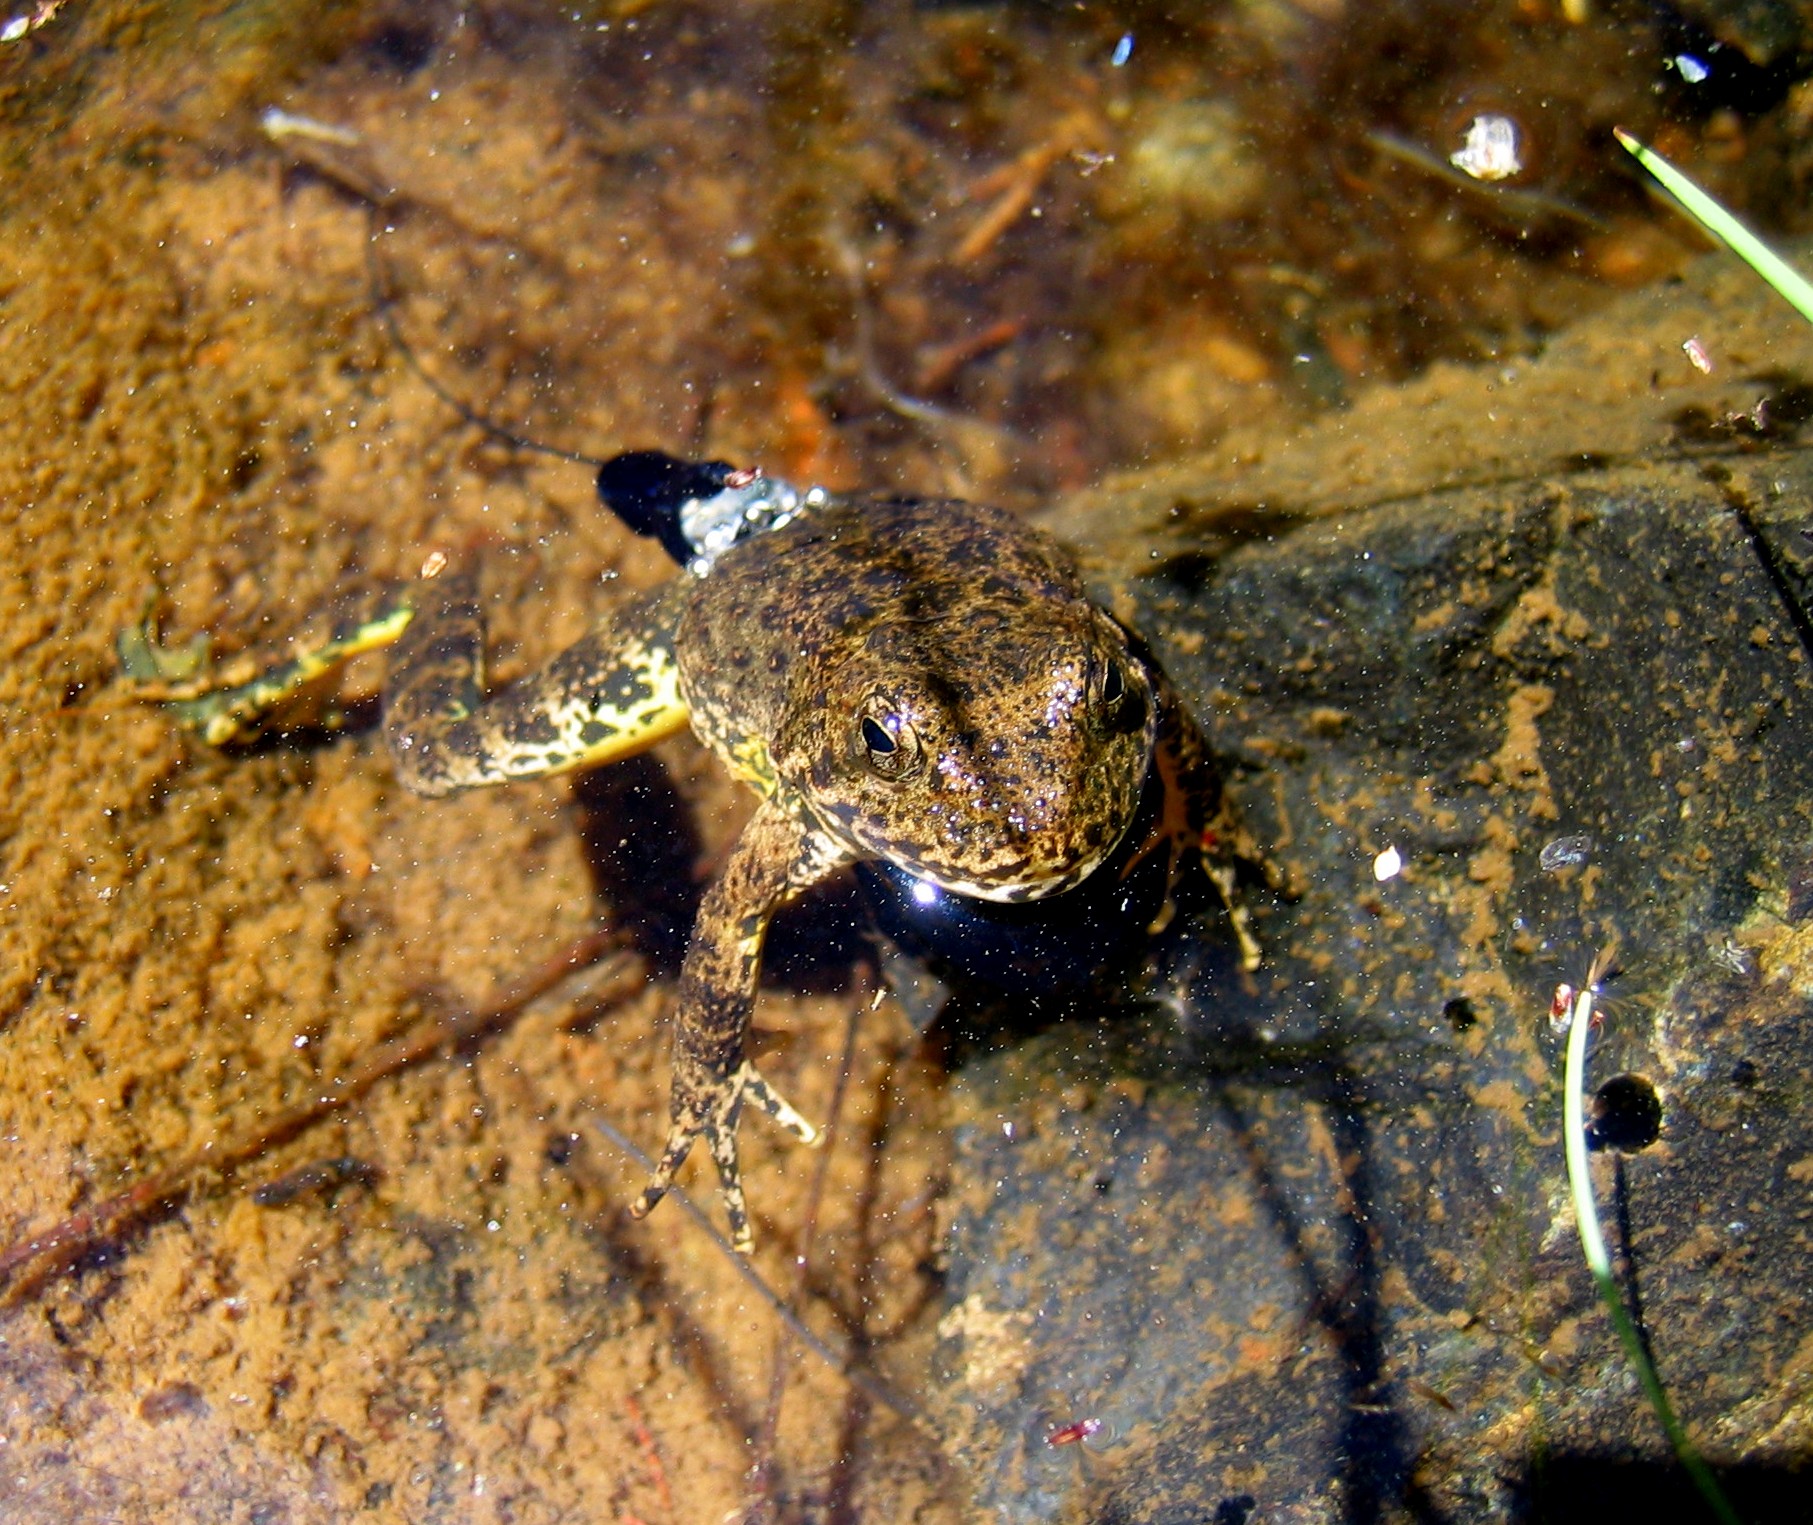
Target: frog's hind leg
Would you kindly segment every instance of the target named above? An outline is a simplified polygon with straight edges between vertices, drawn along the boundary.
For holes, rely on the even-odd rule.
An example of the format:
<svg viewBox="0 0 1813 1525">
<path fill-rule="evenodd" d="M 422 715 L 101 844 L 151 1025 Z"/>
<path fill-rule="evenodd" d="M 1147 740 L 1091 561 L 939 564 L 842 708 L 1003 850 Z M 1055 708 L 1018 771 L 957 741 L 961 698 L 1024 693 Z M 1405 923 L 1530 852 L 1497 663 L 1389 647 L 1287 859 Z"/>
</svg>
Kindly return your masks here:
<svg viewBox="0 0 1813 1525">
<path fill-rule="evenodd" d="M 398 641 L 384 695 L 384 734 L 402 782 L 417 793 L 434 796 L 608 762 L 637 752 L 685 727 L 690 716 L 680 693 L 672 641 L 678 601 L 664 589 L 601 620 L 579 641 L 544 666 L 488 698 L 483 693 L 484 622 L 473 577 L 456 573 L 418 587 L 418 614 Z"/>
<path fill-rule="evenodd" d="M 121 632 L 116 643 L 125 676 L 144 685 L 144 697 L 165 703 L 183 726 L 213 746 L 252 738 L 273 710 L 356 655 L 386 646 L 400 638 L 414 614 L 411 589 L 389 587 L 349 597 L 337 605 L 327 637 L 292 658 L 237 681 L 207 676 L 205 640 L 175 652 L 157 645 L 148 622 Z"/>
</svg>

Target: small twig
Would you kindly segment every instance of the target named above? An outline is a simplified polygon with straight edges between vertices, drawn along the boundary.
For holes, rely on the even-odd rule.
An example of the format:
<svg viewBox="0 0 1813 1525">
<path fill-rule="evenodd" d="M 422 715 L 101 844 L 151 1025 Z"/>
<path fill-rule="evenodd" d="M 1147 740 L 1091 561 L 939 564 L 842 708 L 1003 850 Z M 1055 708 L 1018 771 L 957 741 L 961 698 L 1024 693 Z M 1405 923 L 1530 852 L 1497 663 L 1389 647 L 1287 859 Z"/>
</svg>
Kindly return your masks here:
<svg viewBox="0 0 1813 1525">
<path fill-rule="evenodd" d="M 905 1048 L 897 1035 L 884 1043 L 875 1090 L 881 1105 L 868 1124 L 862 1146 L 865 1154 L 864 1182 L 854 1201 L 853 1241 L 861 1248 L 847 1292 L 849 1303 L 842 1319 L 857 1350 L 871 1349 L 876 1339 L 869 1290 L 876 1277 L 880 1251 L 874 1234 L 885 1142 L 889 1136 L 902 1098 L 896 1079 Z M 826 1487 L 827 1516 L 833 1520 L 856 1517 L 856 1436 L 868 1418 L 868 1409 L 859 1392 L 852 1392 L 844 1409 L 839 1450 Z M 904 1205 L 889 1212 L 890 1237 L 897 1237 L 914 1215 L 914 1208 Z M 897 1309 L 895 1331 L 906 1326 L 925 1305 L 923 1296 L 916 1309 L 905 1306 Z M 928 1210 L 939 1187 L 923 1191 L 918 1198 Z M 933 1454 L 942 1472 L 946 1464 L 940 1451 Z M 832 1300 L 829 1288 L 823 1295 Z"/>
<path fill-rule="evenodd" d="M 1027 327 L 1023 319 L 1005 318 L 990 324 L 978 332 L 961 337 L 937 348 L 921 358 L 913 382 L 916 393 L 923 395 L 939 392 L 951 382 L 960 370 L 970 362 L 1014 342 Z"/>
<path fill-rule="evenodd" d="M 851 1000 L 846 1018 L 842 1053 L 823 1131 L 823 1148 L 819 1150 L 808 1187 L 804 1220 L 800 1229 L 794 1260 L 795 1270 L 789 1305 L 797 1308 L 807 1291 L 811 1253 L 832 1152 L 837 1139 L 839 1119 L 854 1058 L 858 1022 L 862 1001 L 860 992 Z M 768 1400 L 749 1475 L 750 1490 L 759 1502 L 770 1498 L 773 1464 L 792 1343 L 785 1323 L 777 1332 L 772 1357 Z"/>
<path fill-rule="evenodd" d="M 1046 138 L 971 186 L 969 198 L 995 197 L 989 207 L 952 252 L 951 263 L 958 265 L 973 263 L 990 250 L 1003 234 L 1031 208 L 1041 185 L 1052 166 L 1098 133 L 1097 118 L 1087 108 L 1080 108 L 1063 118 Z"/>
<path fill-rule="evenodd" d="M 1387 132 L 1377 131 L 1366 133 L 1367 144 L 1385 156 L 1429 176 L 1505 216 L 1538 224 L 1558 218 L 1569 220 L 1598 232 L 1607 226 L 1597 215 L 1559 196 L 1507 184 L 1476 179 L 1421 144 Z"/>
<path fill-rule="evenodd" d="M 0 1253 L 0 1308 L 16 1305 L 99 1244 L 149 1220 L 175 1204 L 203 1174 L 225 1175 L 348 1106 L 381 1082 L 436 1055 L 465 1048 L 508 1027 L 530 1003 L 556 986 L 574 971 L 596 962 L 616 941 L 616 933 L 601 929 L 510 985 L 483 1008 L 452 1019 L 437 1014 L 400 1036 L 381 1044 L 348 1074 L 325 1082 L 315 1096 L 228 1139 L 188 1153 L 169 1166 L 116 1195 L 68 1217 L 40 1233 L 15 1240 Z M 626 991 L 642 984 L 642 962 L 625 953 L 614 973 Z"/>
<path fill-rule="evenodd" d="M 1724 1525 L 1738 1525 L 1740 1520 L 1673 1409 L 1641 1337 L 1626 1308 L 1613 1272 L 1600 1224 L 1588 1161 L 1583 1096 L 1588 1033 L 1593 1024 L 1593 1009 L 1600 982 L 1610 971 L 1613 955 L 1608 948 L 1597 954 L 1582 987 L 1573 994 L 1564 1079 L 1564 1138 L 1569 1181 L 1582 1248 L 1599 1293 L 1645 1393 L 1679 1459 L 1710 1508 Z"/>
</svg>

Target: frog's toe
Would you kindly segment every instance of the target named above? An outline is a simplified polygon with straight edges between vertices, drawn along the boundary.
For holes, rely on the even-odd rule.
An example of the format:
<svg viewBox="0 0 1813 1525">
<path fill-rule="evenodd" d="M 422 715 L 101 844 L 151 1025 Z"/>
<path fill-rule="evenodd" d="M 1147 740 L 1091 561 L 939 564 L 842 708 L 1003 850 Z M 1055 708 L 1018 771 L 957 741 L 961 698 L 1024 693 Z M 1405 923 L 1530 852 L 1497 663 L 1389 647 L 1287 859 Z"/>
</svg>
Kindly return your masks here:
<svg viewBox="0 0 1813 1525">
<path fill-rule="evenodd" d="M 674 1117 L 661 1155 L 645 1189 L 631 1205 L 629 1210 L 632 1217 L 641 1219 L 659 1202 L 673 1182 L 674 1176 L 691 1151 L 693 1143 L 700 1135 L 713 1131 L 710 1121 L 687 1114 Z"/>
<path fill-rule="evenodd" d="M 116 638 L 116 651 L 123 674 L 132 681 L 161 691 L 146 696 L 160 698 L 192 688 L 206 679 L 210 654 L 210 639 L 204 631 L 179 647 L 166 646 L 159 641 L 153 619 L 149 616 L 137 624 L 118 631 Z"/>
<path fill-rule="evenodd" d="M 733 1247 L 739 1254 L 752 1254 L 754 1240 L 749 1227 L 746 1197 L 742 1187 L 735 1129 L 741 1100 L 736 1087 L 726 1085 L 727 1105 L 720 1105 L 704 1116 L 691 1112 L 674 1116 L 663 1151 L 647 1186 L 629 1209 L 632 1217 L 643 1218 L 666 1193 L 696 1140 L 703 1137 L 716 1165 Z"/>
<path fill-rule="evenodd" d="M 744 1095 L 760 1107 L 781 1126 L 789 1131 L 801 1142 L 809 1146 L 816 1146 L 823 1141 L 821 1133 L 762 1077 L 752 1066 L 744 1064 L 742 1086 Z"/>
<path fill-rule="evenodd" d="M 1231 864 L 1204 861 L 1207 873 L 1219 892 L 1240 952 L 1240 968 L 1249 973 L 1258 969 L 1263 961 L 1262 948 L 1252 928 L 1250 915 L 1238 892 L 1235 873 Z"/>
<path fill-rule="evenodd" d="M 746 1062 L 708 1096 L 677 1103 L 664 1149 L 647 1186 L 630 1208 L 632 1217 L 643 1218 L 665 1194 L 696 1140 L 703 1137 L 716 1165 L 733 1247 L 741 1254 L 751 1254 L 753 1247 L 745 1194 L 741 1183 L 736 1131 L 743 1100 L 753 1101 L 803 1142 L 817 1144 L 822 1135 Z"/>
<path fill-rule="evenodd" d="M 725 1208 L 731 1244 L 736 1253 L 747 1256 L 753 1253 L 753 1237 L 749 1224 L 746 1198 L 741 1181 L 734 1122 L 729 1129 L 707 1129 L 706 1138 L 719 1175 L 720 1192 Z"/>
</svg>

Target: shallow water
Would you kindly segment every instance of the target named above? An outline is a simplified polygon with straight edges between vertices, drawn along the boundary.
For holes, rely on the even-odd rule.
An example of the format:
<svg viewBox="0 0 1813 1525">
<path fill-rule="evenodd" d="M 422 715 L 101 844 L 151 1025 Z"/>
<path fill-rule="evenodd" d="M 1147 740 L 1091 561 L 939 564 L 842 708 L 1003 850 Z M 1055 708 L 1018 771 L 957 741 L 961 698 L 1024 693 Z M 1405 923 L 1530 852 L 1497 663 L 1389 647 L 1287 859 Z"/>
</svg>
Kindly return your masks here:
<svg viewBox="0 0 1813 1525">
<path fill-rule="evenodd" d="M 1638 131 L 1771 228 L 1804 225 L 1806 97 L 1786 51 L 1706 5 L 1568 19 L 1542 0 L 1465 7 L 1270 0 L 1238 7 L 620 3 L 584 5 L 64 5 L 0 51 L 6 269 L 0 272 L 0 534 L 0 945 L 0 1224 L 14 1245 L 165 1170 L 160 1206 L 105 1222 L 0 1325 L 0 1519 L 704 1520 L 766 1507 L 781 1518 L 966 1519 L 983 1507 L 1095 1518 L 1125 1456 L 1173 1456 L 1136 1434 L 1051 1450 L 1085 1390 L 1035 1395 L 1019 1451 L 1001 1444 L 989 1396 L 1023 1329 L 970 1282 L 948 1297 L 951 1247 L 976 1259 L 1000 1075 L 950 1084 L 953 1057 L 877 1006 L 842 904 L 806 917 L 761 1008 L 765 1065 L 809 1114 L 840 1117 L 824 1180 L 758 1123 L 744 1141 L 768 1279 L 935 1418 L 918 1430 L 779 1340 L 771 1315 L 677 1209 L 625 1221 L 638 1173 L 590 1124 L 598 1110 L 652 1144 L 667 1085 L 661 1023 L 678 928 L 749 804 L 690 743 L 612 778 L 422 803 L 398 789 L 368 728 L 220 755 L 192 745 L 116 681 L 113 634 L 155 606 L 173 639 L 209 631 L 220 654 L 277 647 L 353 584 L 412 574 L 432 550 L 482 555 L 499 679 L 575 638 L 598 591 L 655 584 L 667 564 L 595 505 L 586 468 L 513 448 L 461 421 L 424 378 L 518 433 L 590 457 L 639 446 L 752 462 L 826 485 L 960 493 L 1045 512 L 1107 477 L 1118 487 L 1070 510 L 1105 565 L 1219 551 L 1215 516 L 1174 485 L 1265 462 L 1291 432 L 1365 419 L 1373 502 L 1453 477 L 1411 423 L 1478 379 L 1445 363 L 1517 368 L 1623 291 L 1679 273 L 1697 249 L 1610 144 L 1613 123 Z M 425 1019 L 473 1009 L 604 921 L 635 944 L 598 982 L 559 986 L 488 1042 L 407 1065 L 328 1118 L 223 1171 L 213 1161 Z M 1040 1039 L 1006 1061 L 1056 1119 L 1141 1104 L 1141 1065 L 1099 1074 Z M 1499 186 L 1442 172 L 1481 114 L 1513 118 L 1527 167 Z M 1339 1473 L 1303 1518 L 1414 1513 L 1421 1495 Z M 1242 1311 L 1254 1370 L 1294 1360 L 1292 1310 Z M 1453 905 L 1505 937 L 1495 857 L 1478 854 Z M 1540 1453 L 1544 1410 L 1534 1397 L 1477 1440 L 1488 1455 Z M 1568 432 L 1556 396 L 1517 465 L 1615 447 Z M 1339 507 L 1321 460 L 1313 489 L 1281 474 L 1241 509 Z M 1267 1090 L 1247 1120 L 1335 1160 L 1347 1136 L 1273 1113 Z M 1275 909 L 1277 980 L 1313 980 L 1312 951 Z M 1525 1091 L 1489 1096 L 1537 1150 L 1540 1054 Z M 1585 1312 L 1559 1296 L 1486 1312 L 1555 1329 Z M 1721 384 L 1763 364 L 1706 333 Z M 1180 1238 L 1153 1261 L 1186 1281 L 1201 1244 Z M 1249 1181 L 1216 1202 L 1235 1228 L 1263 1196 Z M 1263 1467 L 1220 1502 L 1267 1508 Z M 1469 967 L 1447 1000 L 1505 996 Z M 1579 1329 L 1530 1357 L 1538 1389 Z M 1195 1128 L 1189 1104 L 1162 1092 L 1152 1114 Z M 274 140 L 260 119 L 273 106 L 304 120 Z M 373 269 L 409 354 L 377 314 Z M 378 669 L 349 676 L 355 715 Z M 1796 1397 L 1774 1431 L 1792 1455 Z M 790 1253 L 816 1213 L 808 1269 Z"/>
</svg>

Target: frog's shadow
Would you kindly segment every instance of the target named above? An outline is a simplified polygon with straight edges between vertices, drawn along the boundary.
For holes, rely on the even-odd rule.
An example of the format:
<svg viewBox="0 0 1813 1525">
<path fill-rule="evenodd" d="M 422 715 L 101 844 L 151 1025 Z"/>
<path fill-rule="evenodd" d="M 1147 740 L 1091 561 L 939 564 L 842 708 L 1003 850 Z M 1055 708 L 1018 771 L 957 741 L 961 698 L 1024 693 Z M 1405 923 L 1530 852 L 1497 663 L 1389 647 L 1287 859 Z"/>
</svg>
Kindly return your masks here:
<svg viewBox="0 0 1813 1525">
<path fill-rule="evenodd" d="M 1020 1045 L 1058 1027 L 1073 1026 L 1086 1048 L 1117 1049 L 1156 1028 L 1164 1031 L 1171 1065 L 1191 1066 L 1198 1048 L 1213 1054 L 1228 1045 L 1241 1046 L 1271 1020 L 1270 1004 L 1250 986 L 1218 903 L 1183 891 L 1179 894 L 1185 908 L 1162 933 L 1086 980 L 1042 990 L 1017 989 L 957 980 L 930 1019 L 914 1016 L 914 1023 L 927 1047 L 953 1072 L 990 1054 Z"/>
<path fill-rule="evenodd" d="M 958 1067 L 970 1054 L 1023 1040 L 1088 1010 L 1100 1013 L 1126 1009 L 1133 993 L 1088 980 L 1038 993 L 962 978 L 945 969 L 943 980 L 914 954 L 900 951 L 879 932 L 871 899 L 853 875 L 841 873 L 783 909 L 773 924 L 764 958 L 762 987 L 797 994 L 830 994 L 850 991 L 864 969 L 877 971 L 902 1002 L 909 1020 L 931 1053 Z M 697 872 L 702 847 L 690 807 L 659 758 L 645 753 L 576 776 L 572 798 L 593 890 L 624 938 L 664 978 L 679 972 L 707 878 Z M 1233 952 L 1211 936 L 1212 951 L 1201 955 L 1231 984 Z M 1202 930 L 1186 931 L 1183 918 L 1165 942 L 1202 939 Z M 929 994 L 916 994 L 907 987 L 916 979 Z"/>
<path fill-rule="evenodd" d="M 706 881 L 697 872 L 702 847 L 690 808 L 661 760 L 647 752 L 577 775 L 571 795 L 593 888 L 629 945 L 649 959 L 656 972 L 671 979 L 680 969 Z M 871 919 L 855 881 L 841 875 L 782 911 L 773 924 L 763 963 L 763 986 L 801 994 L 848 990 L 859 965 L 874 962 L 867 935 Z"/>
<path fill-rule="evenodd" d="M 1138 1005 L 1139 993 L 1114 982 L 1086 981 L 1042 991 L 1014 990 L 1011 979 L 993 983 L 934 973 L 919 956 L 899 950 L 879 932 L 873 902 L 852 874 L 838 874 L 782 910 L 772 925 L 763 963 L 763 987 L 798 994 L 831 994 L 851 990 L 860 969 L 875 969 L 893 990 L 928 1051 L 954 1070 L 975 1054 L 1030 1038 L 1086 1010 L 1109 1019 Z M 571 801 L 594 895 L 627 946 L 644 956 L 660 978 L 677 978 L 709 875 L 698 872 L 703 848 L 689 804 L 656 754 L 643 753 L 574 774 Z M 267 731 L 235 747 L 247 755 L 277 749 L 307 751 L 357 733 L 375 732 L 382 718 L 376 697 L 342 706 L 333 726 L 294 724 Z M 1197 945 L 1196 959 L 1220 971 L 1213 983 L 1225 994 L 1238 988 L 1230 945 L 1186 916 L 1152 947 L 1156 958 L 1145 977 L 1175 961 L 1164 949 Z M 1200 911 L 1207 900 L 1201 886 L 1182 892 L 1187 906 Z"/>
</svg>

